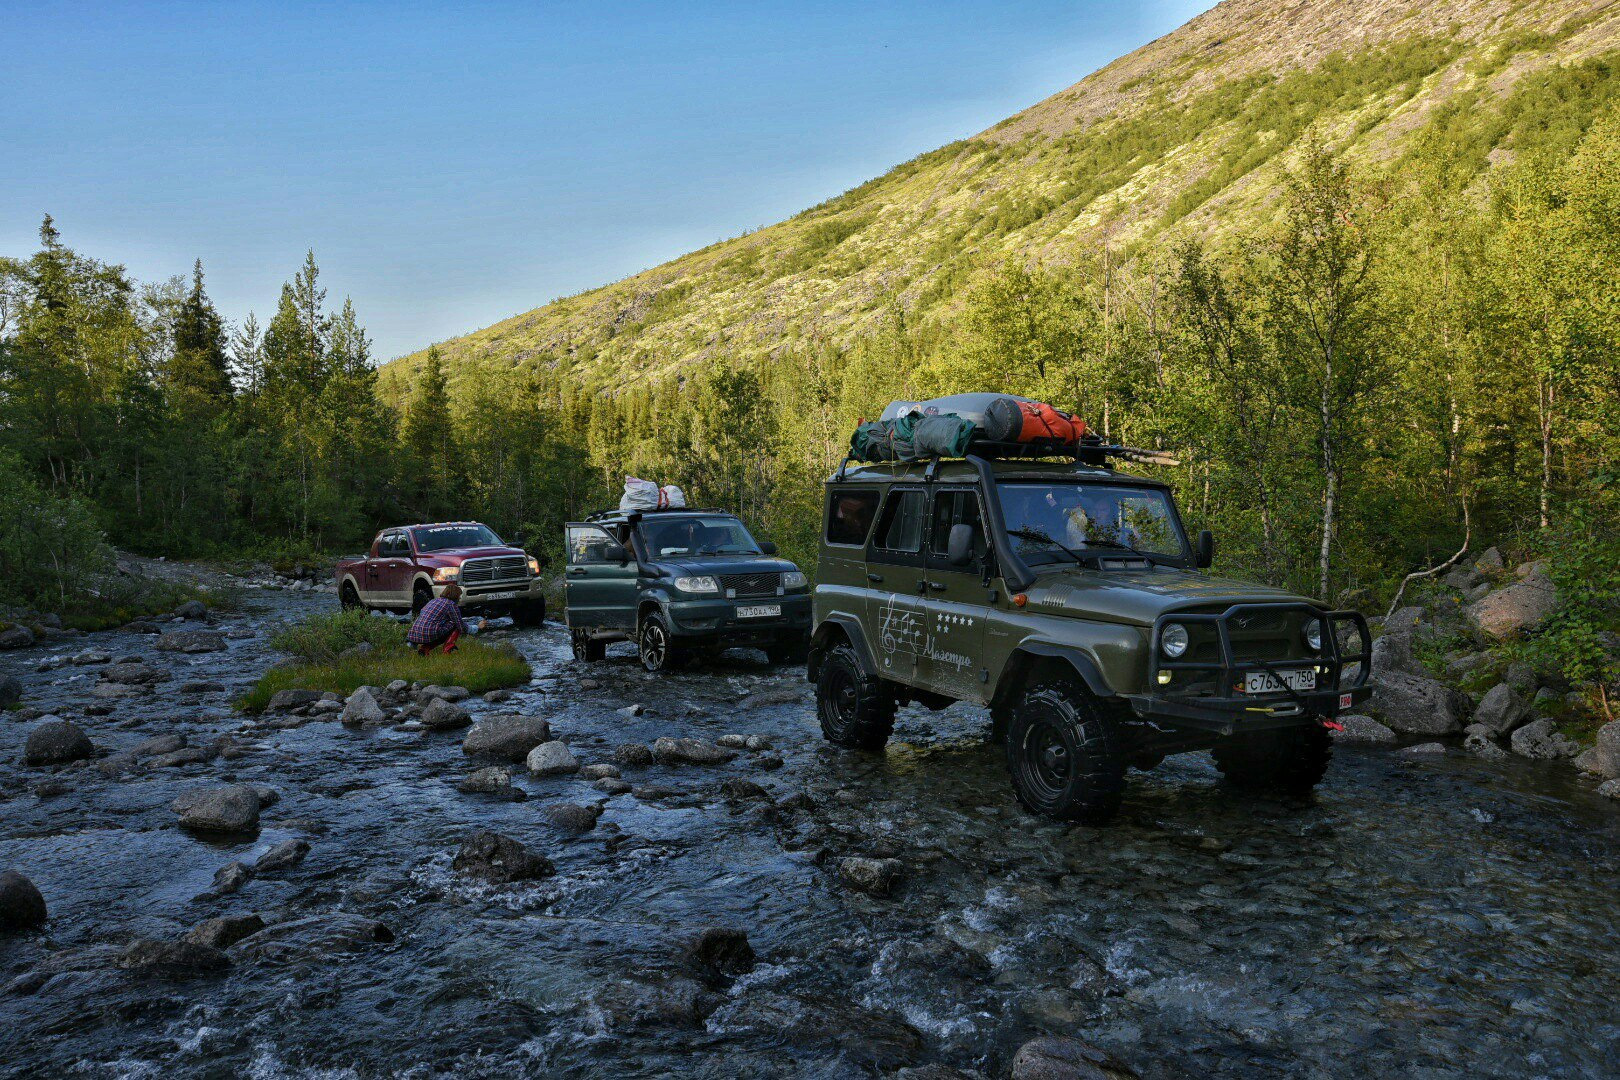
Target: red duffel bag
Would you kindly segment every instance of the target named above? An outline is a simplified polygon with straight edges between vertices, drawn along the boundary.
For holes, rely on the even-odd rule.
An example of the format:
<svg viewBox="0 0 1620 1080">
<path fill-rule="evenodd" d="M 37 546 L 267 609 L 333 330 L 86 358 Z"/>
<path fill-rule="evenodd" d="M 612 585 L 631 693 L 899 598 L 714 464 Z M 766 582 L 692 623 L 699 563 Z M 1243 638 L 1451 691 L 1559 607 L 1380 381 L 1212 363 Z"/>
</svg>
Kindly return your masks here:
<svg viewBox="0 0 1620 1080">
<path fill-rule="evenodd" d="M 1068 445 L 1076 443 L 1087 433 L 1086 423 L 1081 419 L 1044 403 L 1004 397 L 993 402 L 986 411 L 986 429 L 994 433 L 997 441 L 1027 443 L 1040 441 Z"/>
</svg>

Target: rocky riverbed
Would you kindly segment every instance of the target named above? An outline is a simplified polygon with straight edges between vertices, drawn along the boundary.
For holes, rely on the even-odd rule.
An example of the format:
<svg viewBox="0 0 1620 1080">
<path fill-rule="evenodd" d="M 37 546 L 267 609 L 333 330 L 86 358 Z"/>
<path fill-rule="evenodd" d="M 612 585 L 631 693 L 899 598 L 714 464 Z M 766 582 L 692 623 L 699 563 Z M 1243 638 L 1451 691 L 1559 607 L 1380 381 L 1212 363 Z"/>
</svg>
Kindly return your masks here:
<svg viewBox="0 0 1620 1080">
<path fill-rule="evenodd" d="M 1228 793 L 1204 755 L 1183 756 L 1133 780 L 1119 825 L 1103 831 L 1038 822 L 1017 810 L 981 712 L 905 710 L 886 756 L 836 752 L 821 741 L 803 675 L 737 651 L 713 667 L 650 678 L 625 651 L 589 668 L 573 662 L 560 627 L 510 634 L 535 676 L 506 700 L 445 702 L 399 687 L 353 709 L 317 702 L 251 719 L 229 705 L 276 658 L 265 645 L 267 623 L 331 606 L 330 595 L 275 590 L 244 593 L 239 612 L 0 653 L 0 678 L 15 677 L 25 709 L 0 715 L 0 872 L 0 922 L 0 1074 L 23 1076 L 853 1076 L 1125 1076 L 1046 1036 L 1080 1037 L 1145 1077 L 1262 1076 L 1613 1077 L 1620 1052 L 1620 937 L 1614 930 L 1620 811 L 1566 764 L 1390 744 L 1344 744 L 1315 799 L 1290 803 Z"/>
</svg>

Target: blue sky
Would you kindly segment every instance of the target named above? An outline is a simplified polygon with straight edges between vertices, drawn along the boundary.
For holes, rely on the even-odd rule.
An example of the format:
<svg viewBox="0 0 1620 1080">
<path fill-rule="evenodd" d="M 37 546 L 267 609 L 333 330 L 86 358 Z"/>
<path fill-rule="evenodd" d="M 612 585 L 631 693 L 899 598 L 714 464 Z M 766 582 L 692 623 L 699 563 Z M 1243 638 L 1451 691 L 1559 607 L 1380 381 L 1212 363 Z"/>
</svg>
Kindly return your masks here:
<svg viewBox="0 0 1620 1080">
<path fill-rule="evenodd" d="M 8 42 L 0 79 L 0 254 L 32 253 L 41 214 L 53 213 L 69 244 L 151 281 L 186 272 L 202 257 L 212 296 L 233 322 L 255 309 L 264 322 L 306 248 L 314 248 L 334 305 L 350 295 L 383 360 L 656 264 L 683 252 L 786 217 L 933 147 L 975 133 L 1210 7 L 1200 0 L 960 3 L 338 4 L 29 4 L 8 0 L 0 11 Z"/>
</svg>

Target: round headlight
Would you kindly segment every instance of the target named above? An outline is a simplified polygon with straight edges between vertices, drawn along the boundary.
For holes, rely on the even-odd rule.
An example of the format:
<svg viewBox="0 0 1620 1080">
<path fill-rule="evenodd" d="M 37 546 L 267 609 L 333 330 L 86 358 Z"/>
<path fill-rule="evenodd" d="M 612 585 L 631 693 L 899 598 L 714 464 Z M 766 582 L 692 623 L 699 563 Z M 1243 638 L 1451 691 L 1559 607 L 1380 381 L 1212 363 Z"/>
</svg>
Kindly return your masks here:
<svg viewBox="0 0 1620 1080">
<path fill-rule="evenodd" d="M 1312 618 L 1305 623 L 1302 629 L 1303 637 L 1312 651 L 1320 651 L 1322 644 L 1322 625 L 1320 619 Z"/>
<path fill-rule="evenodd" d="M 1168 624 L 1163 629 L 1160 636 L 1161 648 L 1165 655 L 1172 659 L 1178 658 L 1186 652 L 1189 644 L 1189 636 L 1185 627 L 1180 624 Z"/>
</svg>

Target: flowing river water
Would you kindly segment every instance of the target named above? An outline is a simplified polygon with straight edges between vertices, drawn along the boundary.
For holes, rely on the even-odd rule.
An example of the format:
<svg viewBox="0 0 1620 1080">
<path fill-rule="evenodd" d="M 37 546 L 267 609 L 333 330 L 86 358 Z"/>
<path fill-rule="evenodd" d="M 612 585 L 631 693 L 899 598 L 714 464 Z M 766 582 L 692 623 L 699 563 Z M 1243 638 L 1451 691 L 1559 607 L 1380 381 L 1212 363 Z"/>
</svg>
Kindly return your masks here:
<svg viewBox="0 0 1620 1080">
<path fill-rule="evenodd" d="M 863 1077 L 928 1064 L 1004 1076 L 1014 1049 L 1042 1032 L 1085 1037 L 1148 1077 L 1599 1077 L 1620 1075 L 1620 814 L 1565 767 L 1341 746 L 1326 782 L 1310 801 L 1272 801 L 1227 792 L 1205 755 L 1182 756 L 1132 780 L 1120 822 L 1104 831 L 1042 822 L 1019 811 L 980 711 L 905 709 L 885 756 L 841 753 L 822 743 L 803 672 L 768 667 L 757 653 L 733 652 L 714 666 L 651 678 L 624 651 L 589 669 L 572 662 L 560 627 L 511 634 L 535 675 L 510 703 L 469 707 L 544 716 L 584 763 L 611 761 L 615 746 L 669 736 L 763 735 L 773 747 L 720 765 L 625 770 L 642 794 L 604 795 L 584 779 L 516 777 L 526 802 L 459 793 L 454 784 L 473 767 L 456 733 L 345 729 L 332 718 L 245 732 L 229 704 L 271 661 L 265 626 L 333 604 L 331 596 L 263 591 L 217 621 L 259 631 L 220 654 L 153 653 L 151 636 L 115 632 L 0 656 L 0 673 L 20 676 L 28 704 L 72 718 L 108 753 L 174 731 L 198 745 L 231 733 L 235 756 L 108 777 L 86 763 L 56 771 L 19 764 L 29 722 L 0 716 L 0 866 L 28 874 L 51 908 L 47 927 L 0 941 L 0 1076 L 542 1076 Z M 273 923 L 340 911 L 382 922 L 393 940 L 353 942 L 315 936 L 214 973 L 164 977 L 118 969 L 109 958 L 135 937 L 176 938 L 202 919 L 251 911 Z M 212 842 L 181 831 L 169 803 L 184 790 L 228 780 L 271 785 L 279 794 L 254 837 Z M 153 696 L 119 701 L 110 716 L 84 716 L 95 668 L 35 669 L 44 656 L 92 648 L 141 658 L 172 673 Z M 558 874 L 537 882 L 491 887 L 450 869 L 460 838 L 477 826 L 514 837 L 555 861 Z M 295 836 L 312 844 L 303 863 L 207 899 L 215 870 Z M 705 926 L 745 930 L 756 957 L 752 971 L 724 974 L 692 961 L 687 944 Z M 906 878 L 888 897 L 856 892 L 832 871 L 849 854 L 899 859 Z M 564 837 L 536 813 L 554 801 L 605 805 L 593 831 Z M 181 693 L 184 681 L 218 681 L 225 689 Z M 738 778 L 764 786 L 770 799 L 739 791 Z"/>
</svg>

